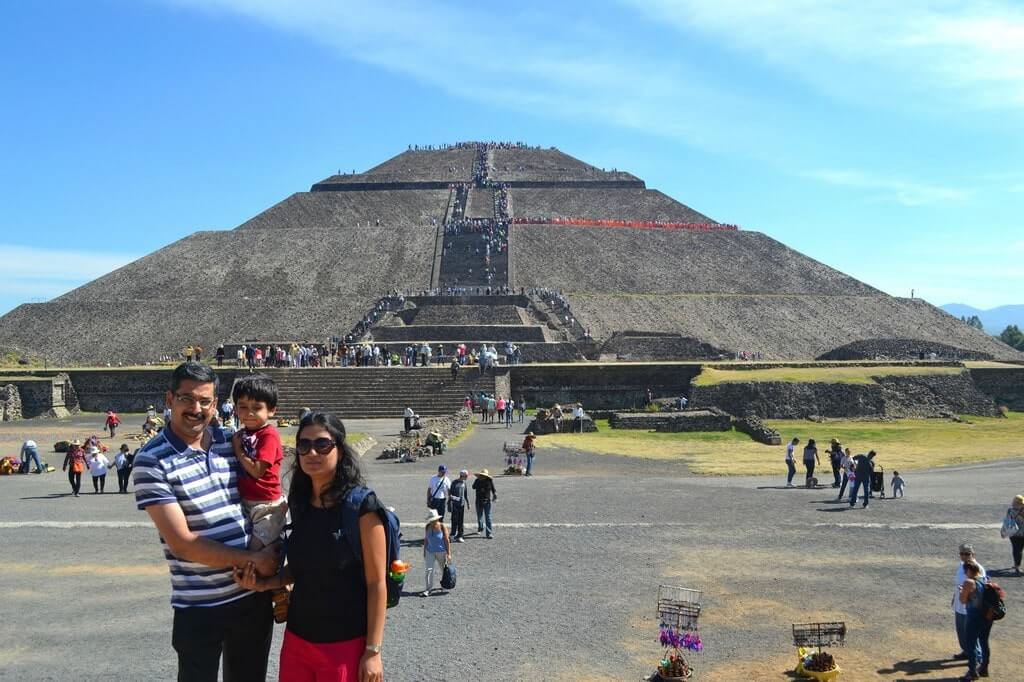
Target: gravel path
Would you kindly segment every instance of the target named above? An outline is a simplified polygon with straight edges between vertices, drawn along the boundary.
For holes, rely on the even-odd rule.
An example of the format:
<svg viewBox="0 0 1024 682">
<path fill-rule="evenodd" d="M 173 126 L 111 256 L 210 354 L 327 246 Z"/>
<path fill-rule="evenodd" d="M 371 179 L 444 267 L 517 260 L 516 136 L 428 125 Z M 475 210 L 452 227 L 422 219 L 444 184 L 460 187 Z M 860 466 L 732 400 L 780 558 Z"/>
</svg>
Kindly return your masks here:
<svg viewBox="0 0 1024 682">
<path fill-rule="evenodd" d="M 865 510 L 835 504 L 831 490 L 778 489 L 782 477 L 695 478 L 681 464 L 603 456 L 556 449 L 540 451 L 533 479 L 497 476 L 496 539 L 471 536 L 454 550 L 460 585 L 449 594 L 424 598 L 408 595 L 388 616 L 384 657 L 387 680 L 638 680 L 650 672 L 659 655 L 654 607 L 659 582 L 695 587 L 706 593 L 702 630 L 707 652 L 694 658 L 703 680 L 788 680 L 794 659 L 788 628 L 793 621 L 842 619 L 851 627 L 847 648 L 835 650 L 846 680 L 952 679 L 963 670 L 941 662 L 954 648 L 949 602 L 957 542 L 970 537 L 989 569 L 1009 566 L 1009 545 L 998 538 L 997 525 L 1006 503 L 1018 490 L 1024 463 L 1008 462 L 914 473 L 905 500 L 876 500 Z M 172 679 L 176 665 L 170 642 L 169 584 L 155 533 L 127 495 L 66 497 L 67 480 L 60 474 L 0 478 L 2 570 L 8 585 L 0 605 L 0 680 Z M 400 464 L 372 459 L 364 461 L 371 484 L 403 519 L 411 591 L 422 590 L 421 524 L 427 481 L 439 460 Z M 1011 679 L 1024 663 L 1024 655 L 1012 641 L 1024 612 L 1020 578 L 1005 577 L 1010 615 L 993 629 L 993 679 Z M 479 424 L 472 435 L 443 458 L 450 469 L 501 469 L 500 443 L 522 438 L 515 430 Z M 399 420 L 348 423 L 349 428 L 386 440 Z M 19 438 L 15 425 L 0 424 L 0 447 Z M 271 663 L 274 674 L 283 629 L 277 629 Z"/>
</svg>

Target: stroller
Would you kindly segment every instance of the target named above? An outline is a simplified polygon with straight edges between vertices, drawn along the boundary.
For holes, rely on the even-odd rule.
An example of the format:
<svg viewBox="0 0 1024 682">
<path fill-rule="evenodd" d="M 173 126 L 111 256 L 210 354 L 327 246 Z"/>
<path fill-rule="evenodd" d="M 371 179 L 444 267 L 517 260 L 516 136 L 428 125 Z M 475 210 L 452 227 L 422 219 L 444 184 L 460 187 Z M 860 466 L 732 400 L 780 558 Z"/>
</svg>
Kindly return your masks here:
<svg viewBox="0 0 1024 682">
<path fill-rule="evenodd" d="M 870 489 L 871 493 L 878 493 L 881 499 L 885 499 L 884 470 L 881 466 L 876 466 L 870 477 Z"/>
</svg>

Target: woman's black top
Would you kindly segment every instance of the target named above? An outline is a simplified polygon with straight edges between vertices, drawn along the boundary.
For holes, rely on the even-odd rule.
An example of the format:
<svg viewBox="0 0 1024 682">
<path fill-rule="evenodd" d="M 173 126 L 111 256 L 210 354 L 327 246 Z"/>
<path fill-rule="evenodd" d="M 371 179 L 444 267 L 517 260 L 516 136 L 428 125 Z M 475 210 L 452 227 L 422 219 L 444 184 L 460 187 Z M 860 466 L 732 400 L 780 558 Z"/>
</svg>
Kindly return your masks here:
<svg viewBox="0 0 1024 682">
<path fill-rule="evenodd" d="M 357 559 L 342 529 L 340 504 L 328 509 L 309 507 L 293 521 L 293 529 L 287 543 L 287 559 L 294 582 L 288 614 L 288 630 L 308 641 L 318 643 L 345 641 L 367 635 L 367 591 L 362 561 Z M 376 496 L 370 492 L 364 501 L 359 514 L 377 513 L 380 508 Z"/>
</svg>

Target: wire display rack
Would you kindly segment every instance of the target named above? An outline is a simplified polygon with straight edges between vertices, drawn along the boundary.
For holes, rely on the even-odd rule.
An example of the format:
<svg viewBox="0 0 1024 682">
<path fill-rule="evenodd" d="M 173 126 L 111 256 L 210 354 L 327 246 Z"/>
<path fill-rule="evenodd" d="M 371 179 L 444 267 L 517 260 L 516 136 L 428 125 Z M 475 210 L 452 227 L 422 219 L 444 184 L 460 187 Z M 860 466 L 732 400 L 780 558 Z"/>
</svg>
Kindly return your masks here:
<svg viewBox="0 0 1024 682">
<path fill-rule="evenodd" d="M 661 624 L 671 627 L 678 632 L 687 631 L 696 631 L 698 627 L 698 622 L 701 612 L 701 591 L 692 589 L 666 585 L 658 585 L 657 616 Z"/>
<path fill-rule="evenodd" d="M 792 625 L 794 645 L 798 647 L 816 647 L 819 651 L 823 647 L 844 645 L 847 629 L 845 622 L 816 622 L 814 623 L 798 623 Z"/>
</svg>

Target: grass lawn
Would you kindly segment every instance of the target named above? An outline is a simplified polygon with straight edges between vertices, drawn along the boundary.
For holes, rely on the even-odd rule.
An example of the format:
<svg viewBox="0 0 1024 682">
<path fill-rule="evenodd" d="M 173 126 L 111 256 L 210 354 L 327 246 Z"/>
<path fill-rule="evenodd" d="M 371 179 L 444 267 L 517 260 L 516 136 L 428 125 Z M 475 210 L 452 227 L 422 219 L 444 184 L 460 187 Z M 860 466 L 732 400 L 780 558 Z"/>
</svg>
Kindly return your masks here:
<svg viewBox="0 0 1024 682">
<path fill-rule="evenodd" d="M 736 370 L 707 367 L 693 381 L 694 385 L 707 386 L 732 382 L 762 382 L 875 384 L 873 377 L 887 376 L 926 375 L 956 375 L 966 371 L 960 367 L 892 366 L 881 366 L 869 367 L 853 366 L 851 367 L 778 367 L 748 370 Z"/>
<path fill-rule="evenodd" d="M 969 417 L 970 424 L 939 420 L 911 419 L 888 422 L 832 421 L 820 424 L 803 420 L 767 420 L 767 424 L 780 431 L 784 444 L 796 436 L 804 443 L 814 437 L 822 453 L 833 436 L 857 453 L 875 449 L 879 454 L 879 462 L 888 470 L 909 470 L 1024 456 L 1024 413 L 1011 413 L 1007 418 Z M 738 432 L 665 433 L 611 429 L 606 420 L 598 420 L 598 433 L 549 435 L 538 438 L 538 448 L 563 447 L 603 454 L 684 461 L 694 473 L 708 475 L 754 475 L 784 472 L 784 446 L 768 446 L 754 442 L 745 434 Z"/>
<path fill-rule="evenodd" d="M 345 441 L 350 445 L 355 445 L 369 437 L 369 434 L 361 432 L 347 432 L 346 434 Z"/>
</svg>

